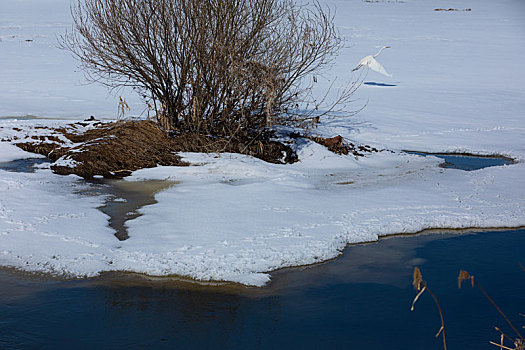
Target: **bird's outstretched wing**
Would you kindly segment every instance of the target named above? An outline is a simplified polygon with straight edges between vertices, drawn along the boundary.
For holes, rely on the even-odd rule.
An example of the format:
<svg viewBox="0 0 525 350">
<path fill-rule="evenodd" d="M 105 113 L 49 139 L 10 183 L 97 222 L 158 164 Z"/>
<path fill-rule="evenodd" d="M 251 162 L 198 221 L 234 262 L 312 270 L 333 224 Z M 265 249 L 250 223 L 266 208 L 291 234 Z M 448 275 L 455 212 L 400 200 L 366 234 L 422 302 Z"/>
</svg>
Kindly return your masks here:
<svg viewBox="0 0 525 350">
<path fill-rule="evenodd" d="M 367 66 L 371 69 L 379 73 L 387 76 L 392 77 L 392 75 L 387 72 L 384 67 L 373 58 L 371 58 L 368 62 Z"/>
<path fill-rule="evenodd" d="M 372 58 L 373 60 L 372 56 L 367 56 L 360 60 L 358 64 L 352 71 L 353 72 L 360 69 L 361 68 L 368 65 L 368 60 Z"/>
</svg>

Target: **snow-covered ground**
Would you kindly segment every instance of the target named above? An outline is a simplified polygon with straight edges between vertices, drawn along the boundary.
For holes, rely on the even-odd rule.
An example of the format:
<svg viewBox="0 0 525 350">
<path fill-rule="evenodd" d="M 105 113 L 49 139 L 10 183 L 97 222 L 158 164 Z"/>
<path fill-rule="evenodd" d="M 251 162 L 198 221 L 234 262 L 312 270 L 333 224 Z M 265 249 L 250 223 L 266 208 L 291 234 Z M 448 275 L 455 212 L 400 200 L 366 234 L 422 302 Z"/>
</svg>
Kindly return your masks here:
<svg viewBox="0 0 525 350">
<path fill-rule="evenodd" d="M 32 270 L 91 276 L 107 270 L 126 270 L 158 275 L 178 274 L 205 280 L 224 280 L 259 286 L 267 283 L 272 269 L 312 263 L 336 257 L 348 243 L 376 240 L 381 235 L 419 231 L 426 228 L 502 227 L 525 226 L 525 87 L 525 3 L 520 0 L 484 0 L 468 1 L 418 0 L 373 2 L 336 0 L 329 3 L 337 8 L 336 22 L 348 42 L 328 77 L 358 78 L 350 72 L 362 57 L 375 53 L 383 45 L 391 46 L 376 59 L 394 76 L 389 79 L 370 70 L 356 96 L 355 109 L 368 102 L 360 115 L 324 121 L 317 131 L 324 136 L 340 136 L 391 150 L 447 151 L 508 155 L 522 163 L 468 172 L 438 168 L 438 158 L 383 152 L 358 159 L 334 155 L 318 145 L 306 142 L 299 150 L 301 162 L 287 166 L 268 164 L 253 158 L 232 154 L 215 155 L 183 154 L 188 161 L 199 165 L 184 168 L 162 167 L 138 171 L 126 180 L 169 179 L 181 182 L 155 196 L 159 203 L 142 208 L 143 216 L 128 222 L 130 240 L 119 242 L 107 226 L 107 217 L 95 208 L 103 203 L 103 197 L 79 195 L 87 185 L 78 178 L 53 175 L 45 166 L 31 175 L 0 171 L 0 264 Z M 76 63 L 68 54 L 56 48 L 55 36 L 63 33 L 70 23 L 67 0 L 34 0 L 0 1 L 0 117 L 32 115 L 68 119 L 91 116 L 114 117 L 117 103 L 102 87 L 80 85 L 82 74 L 74 71 Z M 26 128 L 40 124 L 65 123 L 61 121 L 0 119 L 0 140 L 15 126 Z M 6 142 L 0 144 L 0 162 L 28 155 Z M 141 113 L 139 102 L 129 95 L 126 99 L 133 102 L 132 113 Z M 437 8 L 472 9 L 468 11 L 433 11 Z"/>
<path fill-rule="evenodd" d="M 99 118 L 115 118 L 118 108 L 118 96 L 109 95 L 105 88 L 86 83 L 83 73 L 78 69 L 78 64 L 69 53 L 58 48 L 58 38 L 71 29 L 70 0 L 15 0 L 0 0 L 0 116 L 31 116 L 76 119 L 93 115 Z M 143 108 L 130 93 L 120 92 L 130 105 L 134 114 L 142 114 Z"/>
</svg>

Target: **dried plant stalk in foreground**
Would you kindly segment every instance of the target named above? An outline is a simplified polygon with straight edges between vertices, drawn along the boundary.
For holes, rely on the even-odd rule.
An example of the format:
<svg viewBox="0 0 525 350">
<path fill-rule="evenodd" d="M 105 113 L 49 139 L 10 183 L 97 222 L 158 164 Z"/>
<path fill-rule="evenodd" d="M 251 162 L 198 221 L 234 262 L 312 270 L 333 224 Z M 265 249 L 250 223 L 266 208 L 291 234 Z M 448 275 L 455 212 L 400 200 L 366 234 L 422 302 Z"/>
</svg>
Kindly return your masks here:
<svg viewBox="0 0 525 350">
<path fill-rule="evenodd" d="M 419 268 L 415 266 L 413 276 L 413 283 L 412 283 L 414 287 L 418 293 L 412 302 L 411 311 L 414 311 L 415 304 L 423 293 L 426 291 L 431 295 L 438 309 L 440 317 L 441 322 L 441 326 L 436 335 L 436 338 L 442 335 L 444 349 L 447 350 L 444 318 L 442 312 L 441 307 L 436 297 L 432 291 L 428 287 L 427 282 L 423 278 L 422 274 Z"/>
<path fill-rule="evenodd" d="M 465 281 L 470 280 L 472 287 L 476 287 L 482 292 L 485 297 L 494 307 L 516 334 L 516 338 L 512 338 L 502 331 L 500 328 L 496 327 L 495 328 L 500 334 L 500 344 L 490 341 L 490 344 L 497 346 L 501 349 L 520 350 L 525 350 L 525 340 L 521 334 L 514 325 L 500 308 L 475 279 L 473 275 L 466 271 L 460 270 L 458 278 L 458 287 L 461 288 L 462 282 Z M 504 340 L 506 339 L 514 344 L 514 348 L 510 348 L 504 345 Z M 521 263 L 518 264 L 522 267 Z"/>
</svg>

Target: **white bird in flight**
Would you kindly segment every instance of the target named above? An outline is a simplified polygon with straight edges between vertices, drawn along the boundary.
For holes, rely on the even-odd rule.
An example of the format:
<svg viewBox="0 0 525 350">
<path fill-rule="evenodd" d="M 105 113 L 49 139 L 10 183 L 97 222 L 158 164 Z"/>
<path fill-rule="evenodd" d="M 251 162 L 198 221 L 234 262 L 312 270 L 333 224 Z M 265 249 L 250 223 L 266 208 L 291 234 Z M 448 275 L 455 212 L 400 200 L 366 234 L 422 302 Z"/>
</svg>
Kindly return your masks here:
<svg viewBox="0 0 525 350">
<path fill-rule="evenodd" d="M 352 71 L 355 71 L 359 69 L 364 66 L 366 66 L 370 69 L 387 76 L 392 77 L 392 75 L 388 73 L 382 65 L 375 60 L 375 56 L 376 57 L 381 53 L 383 49 L 390 48 L 390 46 L 383 46 L 376 55 L 369 55 L 360 60 L 358 64 Z"/>
</svg>

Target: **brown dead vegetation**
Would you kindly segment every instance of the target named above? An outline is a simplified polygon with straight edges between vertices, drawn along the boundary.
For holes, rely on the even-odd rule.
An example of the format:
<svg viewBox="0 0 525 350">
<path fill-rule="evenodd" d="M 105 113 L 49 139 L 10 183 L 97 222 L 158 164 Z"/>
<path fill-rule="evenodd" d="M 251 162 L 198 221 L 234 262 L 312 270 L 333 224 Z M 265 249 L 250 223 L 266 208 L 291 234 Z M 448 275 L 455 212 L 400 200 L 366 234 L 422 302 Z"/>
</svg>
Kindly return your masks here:
<svg viewBox="0 0 525 350">
<path fill-rule="evenodd" d="M 83 132 L 74 132 L 77 125 L 72 124 L 65 128 L 49 130 L 50 132 L 62 134 L 75 145 L 69 146 L 55 136 L 47 136 L 29 137 L 30 141 L 15 143 L 20 149 L 44 155 L 56 164 L 51 164 L 51 168 L 55 173 L 64 175 L 75 174 L 85 178 L 91 178 L 97 174 L 109 178 L 118 178 L 126 176 L 139 169 L 154 167 L 158 165 L 171 166 L 187 166 L 176 153 L 181 152 L 203 152 L 207 153 L 222 152 L 240 153 L 256 157 L 271 163 L 292 163 L 298 160 L 294 151 L 289 146 L 276 141 L 270 140 L 271 134 L 250 135 L 246 133 L 238 133 L 237 137 L 219 138 L 197 133 L 186 132 L 168 134 L 153 121 L 122 121 L 104 124 L 100 123 L 97 127 Z M 63 160 L 72 161 L 73 165 L 64 164 Z"/>
<path fill-rule="evenodd" d="M 307 139 L 325 146 L 333 153 L 361 157 L 368 153 L 379 152 L 378 149 L 365 145 L 357 145 L 346 140 L 340 135 L 330 138 L 294 133 L 289 134 L 290 140 L 283 143 L 272 139 L 274 135 L 271 131 L 261 133 L 239 132 L 233 137 L 218 137 L 195 132 L 168 132 L 159 127 L 155 122 L 146 120 L 136 121 L 122 121 L 103 123 L 90 119 L 87 124 L 82 122 L 70 124 L 63 128 L 49 129 L 49 136 L 30 136 L 13 143 L 21 149 L 46 156 L 53 162 L 51 168 L 55 173 L 64 175 L 75 174 L 88 179 L 98 175 L 108 178 L 121 178 L 129 175 L 135 170 L 154 167 L 158 165 L 171 166 L 188 166 L 181 159 L 177 152 L 218 153 L 237 153 L 252 156 L 271 163 L 284 164 L 298 161 L 297 154 L 291 146 L 300 138 Z M 95 127 L 86 130 L 82 127 L 90 125 Z M 71 142 L 64 142 L 63 137 Z M 16 136 L 10 141 L 16 141 Z"/>
<path fill-rule="evenodd" d="M 179 150 L 164 131 L 151 121 L 128 121 L 100 125 L 83 133 L 73 133 L 71 127 L 53 130 L 62 134 L 76 145 L 69 147 L 59 140 L 55 142 L 31 142 L 17 143 L 16 145 L 24 150 L 44 155 L 55 162 L 60 159 L 66 159 L 74 161 L 75 166 L 67 166 L 60 163 L 51 165 L 51 169 L 56 173 L 65 175 L 76 174 L 85 178 L 91 178 L 95 175 L 101 175 L 108 178 L 125 176 L 138 169 L 153 167 L 160 165 L 187 165 L 175 154 Z M 36 141 L 43 141 L 40 136 Z"/>
<path fill-rule="evenodd" d="M 277 141 L 270 140 L 271 133 L 255 135 L 254 137 L 248 134 L 237 135 L 234 137 L 214 137 L 197 133 L 192 133 L 186 132 L 175 136 L 172 141 L 178 149 L 188 152 L 211 153 L 220 153 L 224 152 L 246 154 L 261 159 L 267 162 L 278 164 L 293 163 L 298 160 L 297 156 L 292 148 Z"/>
<path fill-rule="evenodd" d="M 346 155 L 351 154 L 357 157 L 361 157 L 365 155 L 365 153 L 376 153 L 381 151 L 371 146 L 365 145 L 358 145 L 351 142 L 345 141 L 343 137 L 339 135 L 329 138 L 324 138 L 320 136 L 302 135 L 298 133 L 292 133 L 290 137 L 295 138 L 303 137 L 322 145 L 328 148 L 333 153 Z"/>
<path fill-rule="evenodd" d="M 53 164 L 50 169 L 59 174 L 76 174 L 86 178 L 90 178 L 97 174 L 106 177 L 120 177 L 128 175 L 135 170 L 154 167 L 158 165 L 186 165 L 176 153 L 178 151 L 164 131 L 151 121 L 129 121 L 107 124 L 78 135 L 65 134 L 70 140 L 80 145 L 67 150 L 62 156 L 81 163 L 74 167 Z"/>
</svg>

